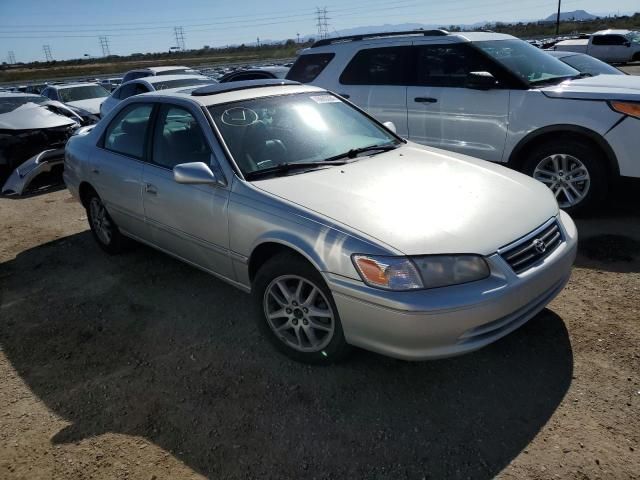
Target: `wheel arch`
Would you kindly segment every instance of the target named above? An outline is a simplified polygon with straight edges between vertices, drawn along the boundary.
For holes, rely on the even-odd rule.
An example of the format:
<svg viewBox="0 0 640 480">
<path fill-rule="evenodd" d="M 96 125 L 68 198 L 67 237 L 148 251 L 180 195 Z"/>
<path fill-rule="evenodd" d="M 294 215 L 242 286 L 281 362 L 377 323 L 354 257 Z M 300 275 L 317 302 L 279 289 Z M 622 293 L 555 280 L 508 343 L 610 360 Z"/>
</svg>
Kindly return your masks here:
<svg viewBox="0 0 640 480">
<path fill-rule="evenodd" d="M 87 181 L 82 181 L 78 188 L 78 192 L 81 203 L 86 209 L 89 196 L 90 193 L 97 193 L 96 189 Z"/>
<path fill-rule="evenodd" d="M 511 153 L 508 160 L 507 165 L 516 170 L 520 170 L 522 165 L 525 160 L 528 153 L 536 146 L 559 135 L 566 135 L 586 141 L 599 150 L 603 155 L 606 161 L 607 170 L 610 176 L 618 177 L 620 173 L 617 159 L 613 150 L 605 138 L 596 132 L 587 128 L 575 125 L 567 124 L 559 124 L 543 127 L 531 132 L 521 139 Z"/>
<path fill-rule="evenodd" d="M 278 239 L 271 239 L 265 240 L 255 246 L 249 256 L 247 264 L 248 268 L 249 282 L 252 284 L 258 271 L 269 259 L 276 255 L 284 252 L 289 253 L 302 259 L 311 265 L 319 272 L 323 271 L 318 257 L 306 249 L 301 247 L 290 241 L 280 238 Z"/>
</svg>

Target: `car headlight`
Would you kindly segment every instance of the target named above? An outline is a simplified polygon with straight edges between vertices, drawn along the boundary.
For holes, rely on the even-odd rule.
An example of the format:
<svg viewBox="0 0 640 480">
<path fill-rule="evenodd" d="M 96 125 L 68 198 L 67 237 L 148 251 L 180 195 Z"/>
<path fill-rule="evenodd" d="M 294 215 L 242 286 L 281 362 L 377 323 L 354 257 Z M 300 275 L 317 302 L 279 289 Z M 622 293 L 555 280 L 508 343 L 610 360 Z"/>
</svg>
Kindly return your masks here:
<svg viewBox="0 0 640 480">
<path fill-rule="evenodd" d="M 483 279 L 489 276 L 490 272 L 487 263 L 480 255 L 432 255 L 409 257 L 375 256 L 355 254 L 352 258 L 354 264 L 363 281 L 370 286 L 390 290 L 413 290 L 440 287 L 461 284 Z"/>
<path fill-rule="evenodd" d="M 613 101 L 609 103 L 609 104 L 612 109 L 617 112 L 636 118 L 640 118 L 640 103 L 636 102 Z"/>
</svg>

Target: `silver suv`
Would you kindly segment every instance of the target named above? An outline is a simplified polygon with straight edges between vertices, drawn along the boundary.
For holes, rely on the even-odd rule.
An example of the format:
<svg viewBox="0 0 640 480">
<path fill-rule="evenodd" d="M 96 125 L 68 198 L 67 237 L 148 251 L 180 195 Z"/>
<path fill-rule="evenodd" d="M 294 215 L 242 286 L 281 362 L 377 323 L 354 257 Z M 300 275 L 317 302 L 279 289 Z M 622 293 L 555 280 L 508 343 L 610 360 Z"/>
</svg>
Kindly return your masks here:
<svg viewBox="0 0 640 480">
<path fill-rule="evenodd" d="M 589 78 L 544 52 L 512 36 L 485 32 L 468 32 L 457 34 L 436 30 L 377 34 L 321 40 L 302 52 L 288 74 L 287 79 L 316 85 L 338 93 L 380 120 L 394 122 L 399 135 L 419 143 L 462 153 L 486 160 L 504 163 L 545 183 L 553 190 L 561 207 L 573 212 L 589 207 L 604 197 L 611 183 L 619 175 L 640 178 L 640 163 L 637 153 L 640 149 L 640 77 L 601 74 L 596 78 Z"/>
</svg>

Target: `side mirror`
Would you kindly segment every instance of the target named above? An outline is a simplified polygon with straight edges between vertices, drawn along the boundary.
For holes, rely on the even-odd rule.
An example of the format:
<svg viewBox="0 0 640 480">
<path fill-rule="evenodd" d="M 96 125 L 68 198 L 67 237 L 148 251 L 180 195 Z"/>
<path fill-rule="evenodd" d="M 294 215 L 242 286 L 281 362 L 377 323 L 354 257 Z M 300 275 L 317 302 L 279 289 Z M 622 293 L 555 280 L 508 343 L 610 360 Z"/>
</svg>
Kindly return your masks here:
<svg viewBox="0 0 640 480">
<path fill-rule="evenodd" d="M 205 184 L 214 185 L 219 183 L 219 181 L 215 175 L 205 163 L 201 162 L 193 162 L 189 163 L 185 163 L 177 165 L 173 168 L 174 179 L 177 183 L 184 184 Z"/>
<path fill-rule="evenodd" d="M 480 71 L 478 72 L 470 72 L 467 76 L 466 80 L 465 87 L 471 89 L 484 90 L 488 90 L 497 87 L 497 82 L 495 78 L 491 73 L 484 71 Z"/>
<path fill-rule="evenodd" d="M 384 122 L 383 125 L 384 126 L 389 130 L 395 134 L 396 133 L 397 133 L 396 127 L 394 123 L 390 121 L 386 121 L 388 122 Z"/>
</svg>

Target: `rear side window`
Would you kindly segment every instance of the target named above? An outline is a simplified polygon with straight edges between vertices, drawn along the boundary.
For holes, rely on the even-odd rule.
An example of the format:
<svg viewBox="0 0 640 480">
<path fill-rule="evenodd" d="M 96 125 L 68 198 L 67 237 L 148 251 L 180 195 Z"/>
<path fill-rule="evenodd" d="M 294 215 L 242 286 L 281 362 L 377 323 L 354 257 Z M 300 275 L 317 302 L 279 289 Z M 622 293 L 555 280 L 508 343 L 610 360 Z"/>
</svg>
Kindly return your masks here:
<svg viewBox="0 0 640 480">
<path fill-rule="evenodd" d="M 345 69 L 340 78 L 340 83 L 347 85 L 406 85 L 407 81 L 405 72 L 406 68 L 407 58 L 409 54 L 409 47 L 400 46 L 396 47 L 392 47 L 369 49 L 365 49 L 358 52 Z"/>
<path fill-rule="evenodd" d="M 286 76 L 287 79 L 303 83 L 309 83 L 316 79 L 334 57 L 335 53 L 319 53 L 317 54 L 307 54 L 299 56 L 291 68 Z"/>
<path fill-rule="evenodd" d="M 618 35 L 597 35 L 593 37 L 592 44 L 595 45 L 624 45 L 626 41 L 625 37 Z"/>
<path fill-rule="evenodd" d="M 110 124 L 106 130 L 104 138 L 104 148 L 108 150 L 138 159 L 142 159 L 143 155 L 146 135 L 153 106 L 150 104 L 133 104 L 122 110 Z"/>
</svg>

